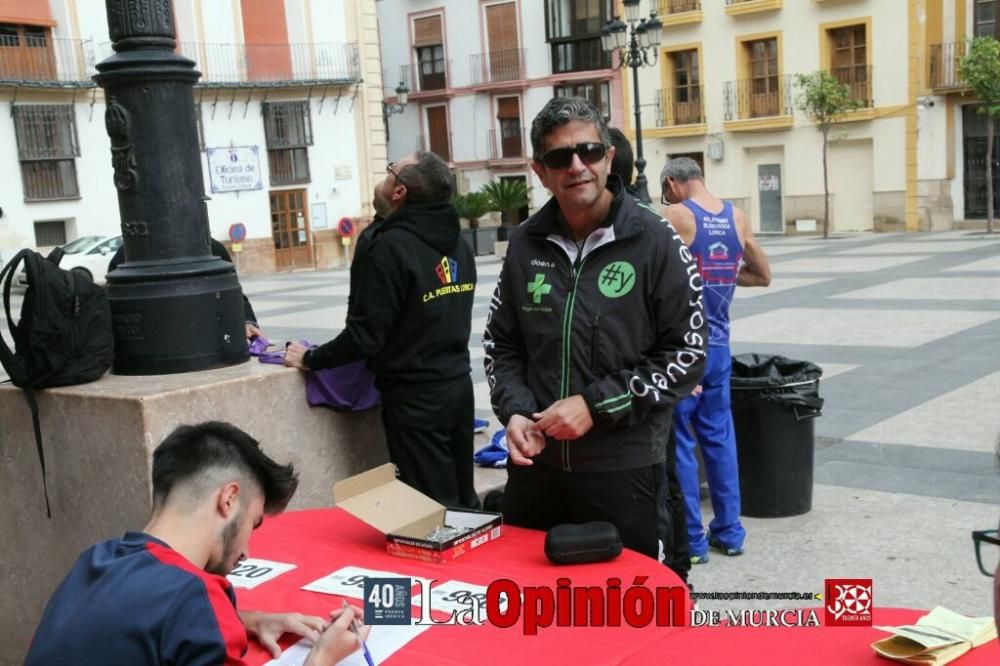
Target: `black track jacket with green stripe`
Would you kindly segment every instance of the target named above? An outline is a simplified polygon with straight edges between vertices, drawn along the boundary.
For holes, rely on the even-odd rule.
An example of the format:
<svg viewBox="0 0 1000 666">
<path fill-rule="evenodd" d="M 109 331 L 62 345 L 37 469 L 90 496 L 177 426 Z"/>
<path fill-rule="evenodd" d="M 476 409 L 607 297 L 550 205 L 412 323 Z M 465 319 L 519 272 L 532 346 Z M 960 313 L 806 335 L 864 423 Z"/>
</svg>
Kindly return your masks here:
<svg viewBox="0 0 1000 666">
<path fill-rule="evenodd" d="M 609 175 L 608 187 L 615 196 L 606 222 L 588 236 L 580 252 L 558 222 L 558 203 L 554 198 L 511 234 L 505 261 L 491 303 L 484 334 L 485 368 L 494 411 L 504 425 L 515 413 L 529 417 L 564 397 L 583 395 L 596 425 L 580 439 L 567 441 L 549 439 L 537 462 L 569 471 L 583 472 L 633 469 L 664 460 L 673 405 L 696 387 L 704 371 L 706 328 L 701 299 L 702 282 L 694 260 L 674 228 L 655 211 L 624 192 L 619 178 Z"/>
</svg>

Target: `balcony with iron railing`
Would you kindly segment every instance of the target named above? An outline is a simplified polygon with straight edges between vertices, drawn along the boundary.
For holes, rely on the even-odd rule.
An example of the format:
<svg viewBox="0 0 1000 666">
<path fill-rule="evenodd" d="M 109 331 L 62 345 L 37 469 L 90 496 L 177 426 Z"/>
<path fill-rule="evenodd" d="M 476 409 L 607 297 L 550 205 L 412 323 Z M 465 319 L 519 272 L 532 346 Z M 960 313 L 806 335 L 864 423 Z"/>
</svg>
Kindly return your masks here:
<svg viewBox="0 0 1000 666">
<path fill-rule="evenodd" d="M 936 44 L 930 46 L 930 87 L 937 91 L 962 91 L 968 89 L 968 85 L 961 75 L 960 66 L 962 59 L 966 56 L 968 49 L 968 41 L 950 43 Z"/>
<path fill-rule="evenodd" d="M 0 84 L 13 84 L 34 87 L 95 87 L 90 77 L 96 73 L 94 43 L 90 40 L 52 39 L 47 36 L 10 39 L 0 38 Z"/>
<path fill-rule="evenodd" d="M 793 113 L 791 76 L 784 75 L 732 81 L 724 83 L 724 119 L 726 123 L 735 123 L 730 129 L 776 129 L 791 126 Z"/>
<path fill-rule="evenodd" d="M 609 54 L 604 51 L 599 37 L 580 39 L 550 40 L 552 73 L 558 74 L 606 69 L 611 68 L 611 59 Z"/>
<path fill-rule="evenodd" d="M 672 88 L 657 90 L 655 94 L 656 114 L 656 121 L 657 127 L 673 127 L 705 124 L 705 117 L 703 103 L 703 89 L 701 85 L 692 87 Z"/>
<path fill-rule="evenodd" d="M 201 76 L 197 86 L 242 87 L 266 86 L 271 87 L 355 83 L 361 80 L 359 52 L 356 43 L 261 44 L 180 42 L 177 49 L 180 54 L 194 61 Z M 105 56 L 110 56 L 112 52 L 110 43 L 101 44 Z"/>
<path fill-rule="evenodd" d="M 470 82 L 472 86 L 481 86 L 501 84 L 523 81 L 525 77 L 526 49 L 508 49 L 470 55 Z"/>
<path fill-rule="evenodd" d="M 859 109 L 874 108 L 872 81 L 872 66 L 859 65 L 854 66 L 830 68 L 829 72 L 841 82 L 850 88 L 850 98 Z"/>
<path fill-rule="evenodd" d="M 783 0 L 726 0 L 725 12 L 729 15 L 736 16 L 766 11 L 778 10 L 782 8 Z"/>
<path fill-rule="evenodd" d="M 512 126 L 488 130 L 488 139 L 489 157 L 490 161 L 516 159 L 522 159 L 526 157 L 525 145 L 526 133 L 525 128 L 518 126 Z"/>
<path fill-rule="evenodd" d="M 669 26 L 700 22 L 702 19 L 702 11 L 701 0 L 657 0 L 657 9 L 660 18 L 664 26 Z"/>
</svg>

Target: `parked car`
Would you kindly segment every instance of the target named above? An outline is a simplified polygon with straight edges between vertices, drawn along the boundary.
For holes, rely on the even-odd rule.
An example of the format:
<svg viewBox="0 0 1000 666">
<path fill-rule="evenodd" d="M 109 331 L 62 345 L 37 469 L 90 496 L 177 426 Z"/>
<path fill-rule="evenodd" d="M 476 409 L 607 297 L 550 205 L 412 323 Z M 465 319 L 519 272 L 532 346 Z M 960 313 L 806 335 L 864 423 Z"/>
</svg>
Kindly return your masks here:
<svg viewBox="0 0 1000 666">
<path fill-rule="evenodd" d="M 123 242 L 121 236 L 110 237 L 106 236 L 84 236 L 62 246 L 64 255 L 60 262 L 60 267 L 67 270 L 78 271 L 92 281 L 101 285 L 105 284 L 108 265 L 111 259 Z M 19 273 L 17 282 L 22 285 L 27 286 L 27 278 L 23 268 Z"/>
</svg>

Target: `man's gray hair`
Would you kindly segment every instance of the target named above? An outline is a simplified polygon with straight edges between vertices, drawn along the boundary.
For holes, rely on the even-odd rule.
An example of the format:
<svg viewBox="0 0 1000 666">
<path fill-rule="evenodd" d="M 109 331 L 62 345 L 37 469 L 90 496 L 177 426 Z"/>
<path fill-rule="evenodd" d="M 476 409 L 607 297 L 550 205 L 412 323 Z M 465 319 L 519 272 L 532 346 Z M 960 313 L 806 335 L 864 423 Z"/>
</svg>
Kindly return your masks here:
<svg viewBox="0 0 1000 666">
<path fill-rule="evenodd" d="M 702 171 L 697 162 L 690 158 L 686 157 L 681 157 L 668 160 L 661 171 L 660 180 L 661 185 L 671 178 L 677 182 L 681 183 L 685 183 L 691 180 L 696 180 L 703 181 L 704 179 Z"/>
<path fill-rule="evenodd" d="M 406 188 L 406 204 L 417 204 L 440 203 L 450 201 L 455 191 L 455 181 L 454 176 L 447 164 L 434 153 L 425 151 L 417 151 L 414 155 L 416 161 L 399 169 L 397 178 Z"/>
<path fill-rule="evenodd" d="M 611 146 L 611 139 L 607 125 L 598 109 L 590 101 L 580 97 L 553 97 L 536 116 L 532 123 L 530 136 L 533 150 L 533 159 L 537 162 L 545 151 L 545 138 L 557 127 L 573 121 L 593 124 L 597 129 L 600 140 L 606 146 Z"/>
</svg>

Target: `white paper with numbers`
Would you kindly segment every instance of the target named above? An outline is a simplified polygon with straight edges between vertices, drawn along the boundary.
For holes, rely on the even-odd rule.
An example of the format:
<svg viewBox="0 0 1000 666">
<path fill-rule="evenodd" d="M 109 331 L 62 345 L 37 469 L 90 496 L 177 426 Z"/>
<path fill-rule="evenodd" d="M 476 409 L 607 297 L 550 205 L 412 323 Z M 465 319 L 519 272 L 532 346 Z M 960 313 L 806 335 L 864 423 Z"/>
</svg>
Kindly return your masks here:
<svg viewBox="0 0 1000 666">
<path fill-rule="evenodd" d="M 242 560 L 227 577 L 232 586 L 247 589 L 253 589 L 262 583 L 269 581 L 295 568 L 295 564 L 284 563 L 260 559 L 251 559 Z"/>
<path fill-rule="evenodd" d="M 485 615 L 487 587 L 458 581 L 447 581 L 431 590 L 431 610 L 449 613 L 456 611 L 466 611 L 474 608 L 474 602 L 467 597 L 474 596 L 479 599 L 479 607 Z M 506 594 L 500 600 L 500 610 L 505 611 L 507 607 Z M 421 599 L 419 594 L 412 599 L 412 605 L 421 605 Z"/>
<path fill-rule="evenodd" d="M 363 599 L 365 577 L 384 578 L 410 578 L 415 585 L 417 581 L 422 581 L 425 590 L 430 584 L 430 580 L 396 572 L 373 570 L 352 566 L 348 566 L 331 573 L 302 587 L 304 590 L 334 595 Z"/>
</svg>

